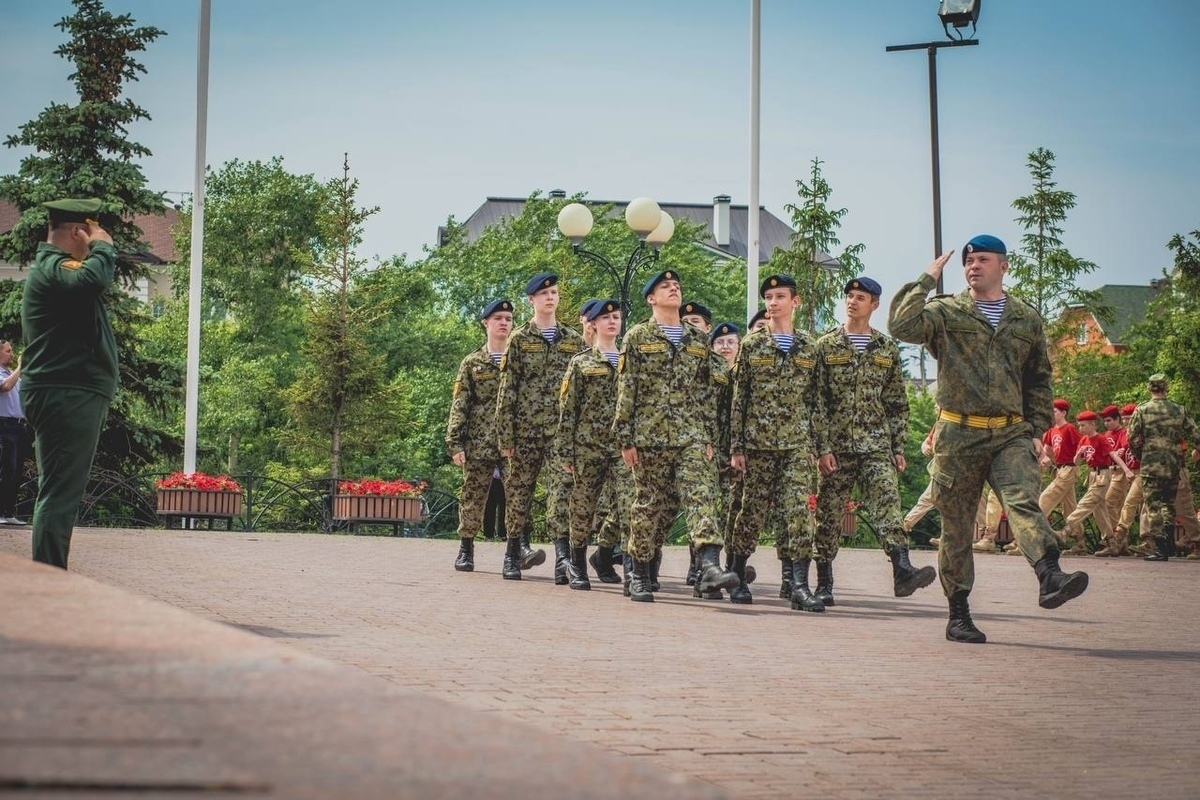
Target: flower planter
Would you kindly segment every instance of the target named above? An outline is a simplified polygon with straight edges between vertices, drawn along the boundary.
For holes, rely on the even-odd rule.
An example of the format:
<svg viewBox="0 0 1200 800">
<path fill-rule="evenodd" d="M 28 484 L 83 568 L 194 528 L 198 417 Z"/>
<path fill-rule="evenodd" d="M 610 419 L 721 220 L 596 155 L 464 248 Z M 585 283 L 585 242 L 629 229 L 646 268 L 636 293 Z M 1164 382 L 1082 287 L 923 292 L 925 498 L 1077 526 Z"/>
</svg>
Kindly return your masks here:
<svg viewBox="0 0 1200 800">
<path fill-rule="evenodd" d="M 856 534 L 858 519 L 856 511 L 848 507 L 843 514 L 841 526 L 841 535 L 846 538 L 852 537 Z"/>
<path fill-rule="evenodd" d="M 243 506 L 243 493 L 233 491 L 209 491 L 194 489 L 158 488 L 157 493 L 157 510 L 159 515 L 170 516 L 231 518 L 241 514 Z"/>
<path fill-rule="evenodd" d="M 333 518 L 338 521 L 357 522 L 376 522 L 385 524 L 403 522 L 418 521 L 424 518 L 424 505 L 421 498 L 390 496 L 336 494 L 333 499 Z"/>
</svg>

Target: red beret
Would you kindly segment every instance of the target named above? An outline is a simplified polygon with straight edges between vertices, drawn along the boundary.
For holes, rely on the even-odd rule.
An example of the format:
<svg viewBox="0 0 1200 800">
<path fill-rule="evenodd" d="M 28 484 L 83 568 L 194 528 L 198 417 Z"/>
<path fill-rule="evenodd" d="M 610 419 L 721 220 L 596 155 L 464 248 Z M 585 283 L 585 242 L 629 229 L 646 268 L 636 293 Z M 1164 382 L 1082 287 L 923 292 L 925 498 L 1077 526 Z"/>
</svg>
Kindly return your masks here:
<svg viewBox="0 0 1200 800">
<path fill-rule="evenodd" d="M 1100 418 L 1095 412 L 1088 410 L 1084 410 L 1076 416 L 1077 421 L 1096 421 Z"/>
<path fill-rule="evenodd" d="M 1114 405 L 1107 405 L 1100 413 L 1101 418 L 1118 418 L 1120 415 L 1120 410 Z"/>
<path fill-rule="evenodd" d="M 1060 398 L 1053 400 L 1053 407 L 1064 412 L 1070 409 L 1069 403 L 1067 400 Z"/>
<path fill-rule="evenodd" d="M 1136 411 L 1137 407 L 1134 403 L 1129 403 L 1122 407 L 1121 412 L 1122 415 L 1130 416 Z"/>
</svg>

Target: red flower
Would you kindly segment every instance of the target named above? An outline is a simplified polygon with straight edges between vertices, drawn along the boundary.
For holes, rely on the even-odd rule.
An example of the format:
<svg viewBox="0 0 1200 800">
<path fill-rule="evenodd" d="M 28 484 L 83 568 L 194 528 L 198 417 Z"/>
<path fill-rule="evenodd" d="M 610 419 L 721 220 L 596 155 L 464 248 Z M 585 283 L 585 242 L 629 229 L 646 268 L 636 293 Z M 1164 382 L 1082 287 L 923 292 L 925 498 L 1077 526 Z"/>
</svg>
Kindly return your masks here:
<svg viewBox="0 0 1200 800">
<path fill-rule="evenodd" d="M 817 503 L 818 497 L 814 494 L 809 494 L 807 502 L 807 506 L 809 511 L 815 511 L 817 507 Z"/>
<path fill-rule="evenodd" d="M 427 482 L 414 483 L 402 480 L 385 481 L 377 479 L 365 479 L 357 482 L 351 481 L 341 481 L 338 485 L 338 493 L 348 495 L 390 496 L 410 498 L 416 498 L 421 496 L 427 487 Z"/>
<path fill-rule="evenodd" d="M 175 472 L 164 478 L 155 481 L 156 488 L 167 489 L 190 489 L 211 492 L 227 491 L 240 493 L 242 489 L 237 481 L 227 475 L 210 476 L 199 472 L 191 473 Z"/>
</svg>

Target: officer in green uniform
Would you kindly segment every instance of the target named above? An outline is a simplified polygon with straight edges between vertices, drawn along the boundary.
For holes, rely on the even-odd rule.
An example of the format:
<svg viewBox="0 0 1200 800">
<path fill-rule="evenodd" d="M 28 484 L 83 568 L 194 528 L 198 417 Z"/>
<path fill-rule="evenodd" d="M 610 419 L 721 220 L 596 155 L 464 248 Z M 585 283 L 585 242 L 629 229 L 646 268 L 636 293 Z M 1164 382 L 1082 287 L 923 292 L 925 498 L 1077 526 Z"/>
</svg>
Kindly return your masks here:
<svg viewBox="0 0 1200 800">
<path fill-rule="evenodd" d="M 933 482 L 932 499 L 944 522 L 938 572 L 950 605 L 946 639 L 957 642 L 982 643 L 987 639 L 971 620 L 968 598 L 974 579 L 971 545 L 974 520 L 985 481 L 999 495 L 1020 550 L 1035 570 L 1040 583 L 1039 606 L 1054 609 L 1084 592 L 1089 582 L 1086 572 L 1064 573 L 1059 566 L 1059 546 L 1038 504 L 1040 481 L 1038 463 L 1043 434 L 1051 423 L 1051 368 L 1042 318 L 1030 306 L 1005 292 L 1002 283 L 1008 264 L 1004 242 L 991 235 L 979 235 L 968 242 L 961 252 L 968 289 L 955 296 L 939 296 L 927 301 L 953 250 L 937 258 L 917 281 L 904 285 L 891 303 L 889 333 L 902 341 L 927 346 L 938 363 L 936 446 L 929 468 Z"/>
<path fill-rule="evenodd" d="M 506 299 L 497 299 L 483 309 L 480 319 L 486 333 L 486 341 L 483 347 L 469 354 L 462 360 L 454 383 L 452 401 L 445 439 L 452 462 L 464 470 L 459 502 L 459 525 L 460 549 L 454 565 L 457 571 L 474 571 L 474 539 L 484 522 L 485 511 L 492 482 L 501 464 L 495 436 L 495 411 L 500 375 L 499 365 L 512 324 L 514 304 Z"/>
<path fill-rule="evenodd" d="M 22 399 L 27 418 L 34 432 L 39 475 L 39 489 L 32 522 L 33 560 L 67 568 L 72 529 L 84 494 L 101 429 L 118 384 L 118 360 L 114 334 L 101 297 L 112 283 L 117 256 L 111 237 L 97 222 L 102 203 L 98 200 L 65 199 L 42 204 L 50 211 L 48 241 L 40 244 L 24 285 L 22 315 L 24 339 Z"/>
</svg>

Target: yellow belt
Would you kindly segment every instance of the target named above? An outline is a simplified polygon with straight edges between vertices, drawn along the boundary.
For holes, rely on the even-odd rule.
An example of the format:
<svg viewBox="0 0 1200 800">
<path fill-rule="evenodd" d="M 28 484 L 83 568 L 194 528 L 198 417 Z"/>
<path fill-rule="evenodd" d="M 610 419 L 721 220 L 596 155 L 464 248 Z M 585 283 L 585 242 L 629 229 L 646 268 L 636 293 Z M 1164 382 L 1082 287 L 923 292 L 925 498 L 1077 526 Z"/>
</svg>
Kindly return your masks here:
<svg viewBox="0 0 1200 800">
<path fill-rule="evenodd" d="M 993 417 L 973 415 L 965 415 L 945 410 L 941 410 L 938 417 L 950 423 L 964 425 L 972 428 L 991 429 L 1002 428 L 1023 422 L 1023 417 L 1019 415 L 1010 415 Z"/>
</svg>

